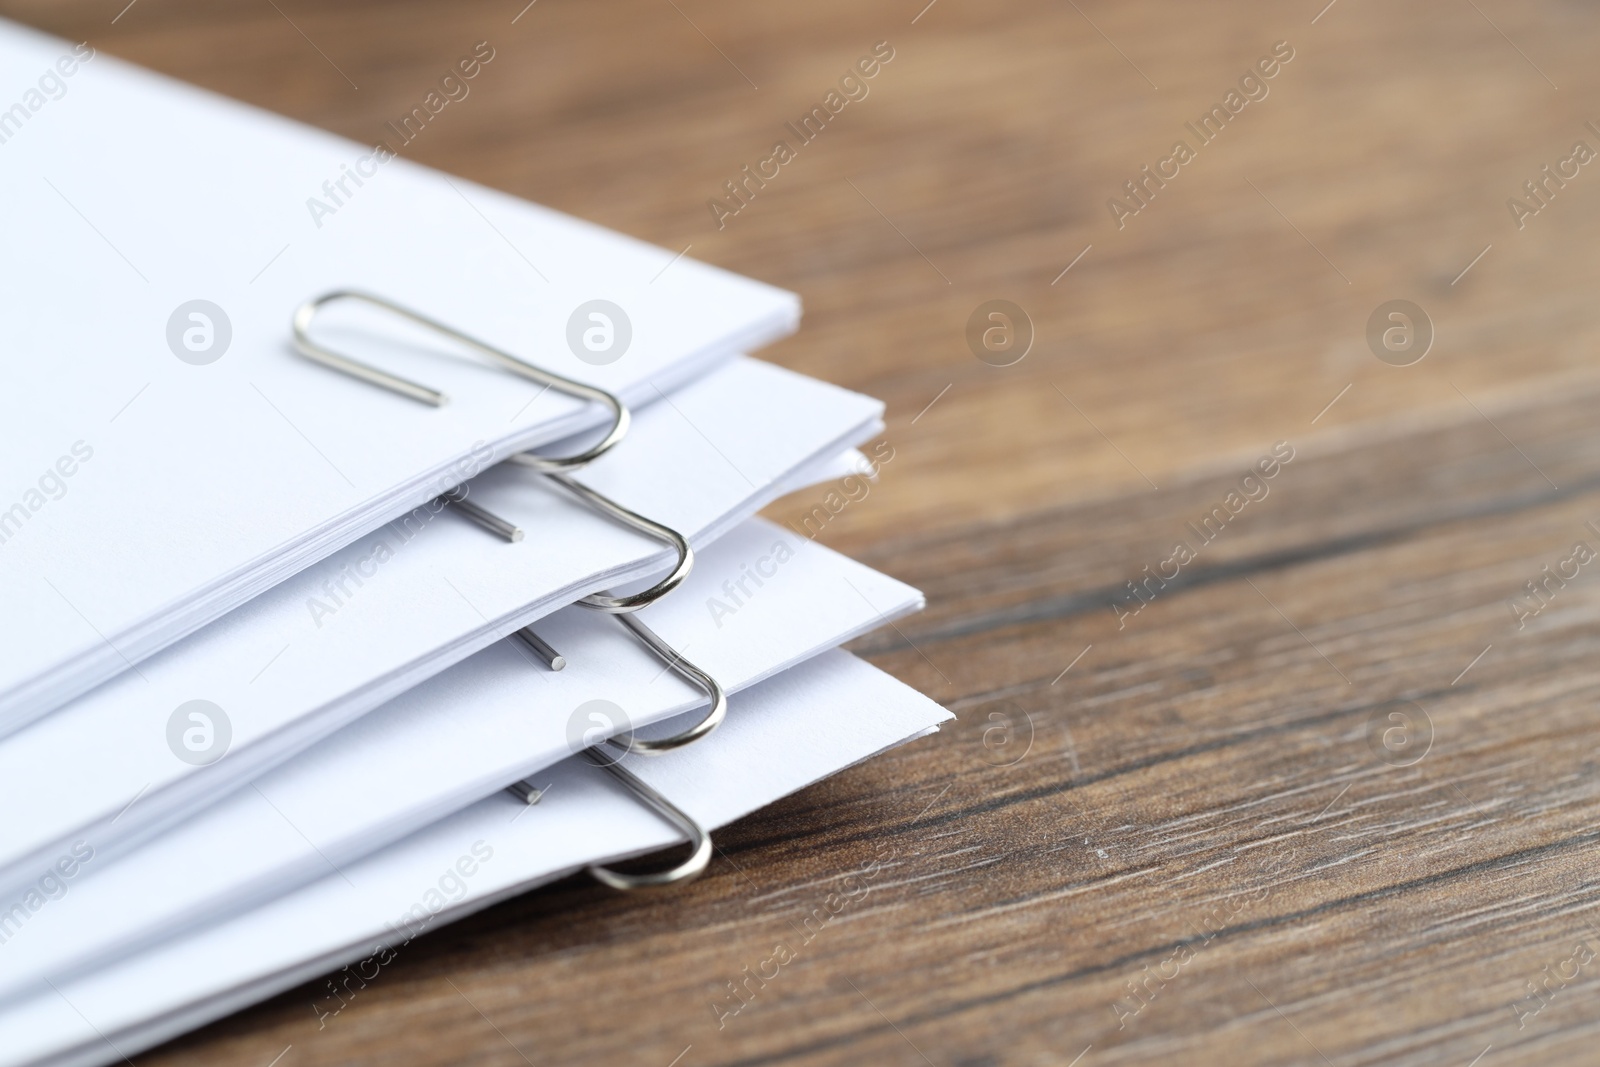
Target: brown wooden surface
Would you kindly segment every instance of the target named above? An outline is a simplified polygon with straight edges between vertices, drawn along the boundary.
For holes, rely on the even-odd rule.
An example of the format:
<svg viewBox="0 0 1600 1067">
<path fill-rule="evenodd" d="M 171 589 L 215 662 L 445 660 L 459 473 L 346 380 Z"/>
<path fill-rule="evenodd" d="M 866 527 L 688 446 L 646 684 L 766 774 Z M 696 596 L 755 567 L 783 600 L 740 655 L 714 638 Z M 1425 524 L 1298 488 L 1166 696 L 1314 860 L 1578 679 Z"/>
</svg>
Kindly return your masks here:
<svg viewBox="0 0 1600 1067">
<path fill-rule="evenodd" d="M 1519 231 L 1505 203 L 1600 121 L 1600 9 L 1570 0 L 1139 2 L 1048 0 L 753 3 L 668 0 L 411 3 L 4 0 L 4 14 L 366 142 L 474 43 L 489 39 L 498 58 L 407 155 L 802 293 L 805 328 L 763 356 L 888 400 L 893 459 L 869 497 L 832 520 L 822 539 L 927 590 L 928 612 L 860 645 L 875 662 L 953 708 L 959 724 L 730 827 L 709 875 L 675 894 L 630 897 L 573 880 L 425 937 L 320 1032 L 303 988 L 135 1060 L 152 1064 L 351 1064 L 1073 1064 L 1586 1064 L 1600 1059 L 1600 916 L 1596 915 L 1600 562 L 1587 566 L 1523 629 L 1507 603 L 1582 540 L 1600 550 L 1600 315 L 1600 166 L 1586 167 Z M 720 232 L 704 204 L 881 39 L 896 56 L 833 124 Z M 1296 50 L 1269 89 L 1119 231 L 1105 204 L 1280 39 Z M 1110 604 L 1280 440 L 1296 457 L 1151 604 L 1120 628 Z M 876 856 L 893 872 L 720 1030 L 710 1006 L 843 877 Z M 963 333 L 974 307 L 997 297 L 1025 307 L 1038 332 L 1027 359 L 1004 369 L 974 359 Z M 1403 369 L 1376 360 L 1364 337 L 1369 313 L 1393 297 L 1421 303 L 1438 331 L 1428 358 Z"/>
</svg>

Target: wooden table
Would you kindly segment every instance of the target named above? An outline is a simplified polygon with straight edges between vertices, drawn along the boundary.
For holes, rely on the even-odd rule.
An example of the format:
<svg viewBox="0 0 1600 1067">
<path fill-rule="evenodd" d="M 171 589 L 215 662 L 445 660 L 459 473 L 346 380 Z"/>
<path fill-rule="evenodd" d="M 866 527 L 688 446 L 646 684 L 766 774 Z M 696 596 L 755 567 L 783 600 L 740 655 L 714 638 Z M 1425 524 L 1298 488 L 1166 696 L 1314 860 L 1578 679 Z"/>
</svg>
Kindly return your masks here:
<svg viewBox="0 0 1600 1067">
<path fill-rule="evenodd" d="M 194 0 L 4 0 L 4 14 L 363 141 L 376 141 L 478 40 L 497 58 L 406 155 L 803 293 L 805 329 L 763 356 L 887 400 L 893 457 L 872 493 L 831 520 L 821 539 L 926 589 L 928 611 L 857 646 L 875 662 L 951 707 L 960 723 L 730 827 L 708 876 L 670 895 L 622 896 L 578 880 L 528 895 L 424 939 L 320 1033 L 306 987 L 137 1059 L 140 1064 L 888 1064 L 979 1065 L 1596 1063 L 1600 938 L 1593 861 L 1600 834 L 1600 562 L 1578 559 L 1600 550 L 1599 167 L 1572 160 L 1574 141 L 1600 151 L 1600 9 L 1563 0 L 1144 2 L 1062 0 L 752 3 L 718 0 L 199 3 Z M 883 854 L 893 873 L 721 1030 L 710 1003 L 846 873 Z M 878 41 L 893 53 L 852 101 L 740 206 L 723 185 L 758 164 Z M 1022 360 L 968 346 L 968 318 L 993 299 L 1021 306 L 1035 336 Z M 1419 363 L 1425 321 L 1368 320 L 1392 299 L 1419 305 L 1435 336 Z M 804 495 L 773 510 L 793 518 L 816 502 Z"/>
</svg>

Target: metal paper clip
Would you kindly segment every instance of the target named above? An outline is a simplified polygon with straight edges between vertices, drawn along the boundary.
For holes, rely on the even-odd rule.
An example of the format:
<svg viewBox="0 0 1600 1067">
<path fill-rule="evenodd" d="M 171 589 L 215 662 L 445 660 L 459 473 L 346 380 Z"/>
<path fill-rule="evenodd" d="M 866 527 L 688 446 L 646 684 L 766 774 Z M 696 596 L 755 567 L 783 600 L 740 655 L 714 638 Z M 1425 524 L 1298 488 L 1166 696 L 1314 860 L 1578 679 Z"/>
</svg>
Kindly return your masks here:
<svg viewBox="0 0 1600 1067">
<path fill-rule="evenodd" d="M 688 836 L 692 849 L 690 855 L 680 863 L 663 871 L 641 874 L 622 873 L 598 864 L 587 867 L 589 873 L 600 882 L 614 889 L 627 890 L 665 886 L 692 880 L 703 872 L 709 863 L 713 847 L 710 835 L 699 823 L 634 774 L 614 762 L 608 762 L 591 755 L 590 760 L 615 777 L 646 806 L 660 815 Z"/>
<path fill-rule="evenodd" d="M 514 635 L 536 654 L 550 671 L 561 671 L 566 665 L 565 657 L 556 651 L 552 646 L 537 635 L 530 626 L 522 628 Z"/>
<path fill-rule="evenodd" d="M 618 890 L 628 891 L 644 888 L 664 886 L 693 879 L 703 872 L 708 865 L 713 846 L 709 833 L 691 817 L 638 777 L 614 762 L 596 756 L 590 751 L 590 761 L 613 775 L 640 800 L 686 834 L 692 847 L 690 855 L 679 864 L 664 871 L 646 874 L 628 874 L 597 865 L 588 866 L 589 873 L 603 884 Z M 509 786 L 507 791 L 529 806 L 537 805 L 543 798 L 543 790 L 529 778 Z"/>
<path fill-rule="evenodd" d="M 562 474 L 550 474 L 548 480 L 566 490 L 585 506 L 630 528 L 666 543 L 678 552 L 678 562 L 669 574 L 646 590 L 622 597 L 599 592 L 585 597 L 577 602 L 586 607 L 614 614 L 630 613 L 655 602 L 680 585 L 688 576 L 694 564 L 694 553 L 686 537 L 671 528 L 640 515 L 608 497 Z"/>
<path fill-rule="evenodd" d="M 692 743 L 714 731 L 726 717 L 728 703 L 724 689 L 712 676 L 682 656 L 636 616 L 630 614 L 615 616 L 618 621 L 678 675 L 704 691 L 710 700 L 710 706 L 704 715 L 691 727 L 665 738 L 653 739 L 638 738 L 630 732 L 617 735 L 599 743 L 613 746 L 622 752 L 648 756 L 658 756 Z M 566 659 L 528 625 L 514 635 L 535 652 L 550 670 L 559 671 L 566 666 Z"/>
<path fill-rule="evenodd" d="M 602 439 L 589 449 L 568 457 L 545 457 L 532 453 L 518 453 L 509 459 L 548 474 L 578 469 L 603 454 L 626 435 L 631 414 L 616 396 L 604 390 L 544 370 L 444 324 L 381 297 L 350 290 L 330 292 L 300 305 L 292 318 L 294 348 L 302 356 L 356 378 L 426 404 L 441 406 L 449 400 L 443 393 L 326 348 L 310 338 L 310 326 L 321 308 L 340 300 L 352 300 L 385 310 L 486 356 L 502 368 L 554 391 L 582 400 L 602 404 L 612 412 L 612 424 Z"/>
<path fill-rule="evenodd" d="M 531 807 L 539 803 L 543 795 L 543 790 L 532 783 L 531 779 L 525 779 L 513 784 L 506 790 Z"/>
<path fill-rule="evenodd" d="M 612 737 L 606 742 L 627 752 L 647 756 L 658 756 L 696 741 L 715 730 L 724 719 L 727 711 L 727 699 L 722 686 L 707 673 L 683 657 L 634 615 L 620 615 L 616 618 L 677 674 L 705 691 L 711 702 L 709 710 L 697 723 L 685 730 L 668 737 L 652 740 L 637 738 L 630 732 Z"/>
<path fill-rule="evenodd" d="M 442 495 L 438 498 L 470 521 L 511 543 L 521 542 L 524 538 L 524 532 L 521 528 L 491 512 L 468 499 L 465 486 L 461 486 Z"/>
</svg>

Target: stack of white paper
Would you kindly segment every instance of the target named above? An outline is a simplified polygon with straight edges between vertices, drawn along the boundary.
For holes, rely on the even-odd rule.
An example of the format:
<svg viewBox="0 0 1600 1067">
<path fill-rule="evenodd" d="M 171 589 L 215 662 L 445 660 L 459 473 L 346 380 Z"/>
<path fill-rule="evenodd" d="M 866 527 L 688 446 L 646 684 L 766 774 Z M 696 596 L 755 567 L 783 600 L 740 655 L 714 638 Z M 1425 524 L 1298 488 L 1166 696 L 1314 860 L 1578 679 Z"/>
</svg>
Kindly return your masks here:
<svg viewBox="0 0 1600 1067">
<path fill-rule="evenodd" d="M 79 47 L 0 22 L 0 71 L 50 71 L 55 91 L 0 124 L 0 192 L 14 208 L 12 238 L 31 255 L 0 262 L 0 280 L 17 299 L 14 385 L 0 402 L 0 648 L 0 1063 L 106 1063 L 341 964 L 391 955 L 424 930 L 564 874 L 692 838 L 936 726 L 949 715 L 838 647 L 923 604 L 919 592 L 753 515 L 783 493 L 876 474 L 858 450 L 883 430 L 881 403 L 738 354 L 795 327 L 794 296 L 138 70 Z M 316 345 L 424 386 L 403 395 L 297 355 L 288 321 L 305 302 L 344 289 L 374 293 L 600 394 L 509 374 L 493 356 L 356 301 L 334 302 L 308 327 Z M 509 457 L 578 455 L 603 438 L 614 445 L 559 479 Z M 628 749 L 633 779 L 609 776 L 590 761 Z M 673 822 L 643 801 L 641 779 L 679 810 Z M 709 849 L 674 870 L 692 878 Z"/>
<path fill-rule="evenodd" d="M 676 677 L 610 618 L 571 607 L 542 623 L 538 631 L 567 657 L 567 668 L 555 674 L 535 666 L 516 642 L 501 642 L 394 700 L 322 744 L 127 855 L 21 926 L 0 949 L 0 1005 L 20 991 L 98 967 L 108 959 L 333 873 L 358 858 L 572 754 L 574 738 L 595 725 L 575 710 L 603 701 L 611 730 L 642 727 L 703 705 L 704 695 Z M 641 614 L 674 648 L 685 649 L 732 694 L 922 605 L 917 591 L 759 519 L 738 530 L 702 556 L 692 577 L 675 593 Z M 706 607 L 725 596 L 720 587 L 759 566 L 772 573 L 738 613 L 724 619 Z M 671 764 L 696 746 L 651 762 L 651 766 Z M 743 717 L 746 701 L 735 699 L 733 718 Z"/>
<path fill-rule="evenodd" d="M 7 247 L 28 253 L 0 257 L 0 291 L 7 293 L 8 388 L 0 393 L 0 603 L 28 606 L 0 615 L 0 730 L 28 721 L 134 664 L 302 568 L 511 454 L 597 424 L 606 413 L 445 347 L 375 311 L 336 307 L 318 333 L 405 377 L 442 389 L 452 402 L 436 410 L 289 355 L 291 315 L 301 303 L 335 289 L 378 293 L 538 364 L 643 406 L 721 359 L 791 331 L 799 313 L 795 296 L 686 259 L 669 266 L 673 254 L 397 158 L 384 163 L 332 218 L 309 220 L 305 202 L 373 150 L 133 68 L 109 57 L 0 22 L 0 61 L 8 101 L 47 71 L 67 90 L 23 121 L 0 122 L 0 198 L 7 206 Z M 597 298 L 614 303 L 609 353 L 568 345 L 568 318 Z"/>
<path fill-rule="evenodd" d="M 448 512 L 422 511 L 366 537 L 0 744 L 0 810 L 27 814 L 0 832 L 0 891 L 23 884 L 82 838 L 107 856 L 291 756 L 418 681 L 581 595 L 661 569 L 670 551 L 577 505 L 527 469 L 506 465 L 473 482 L 472 497 L 531 532 L 519 543 L 504 543 Z M 639 415 L 627 441 L 578 478 L 704 543 L 779 494 L 809 480 L 808 470 L 878 431 L 881 404 L 752 360 L 736 361 Z M 219 707 L 228 722 L 227 760 L 197 764 L 174 758 L 167 726 L 176 709 L 194 699 Z"/>
<path fill-rule="evenodd" d="M 581 760 L 570 760 L 548 773 L 545 797 L 533 810 L 502 792 L 292 894 L 67 982 L 0 1012 L 0 1029 L 8 1036 L 0 1064 L 99 1064 L 111 1062 L 347 963 L 368 980 L 424 931 L 591 864 L 646 852 L 672 843 L 676 832 Z M 771 679 L 747 693 L 739 715 L 677 760 L 630 760 L 631 768 L 709 829 L 723 825 L 806 785 L 936 728 L 949 713 L 844 652 L 835 651 Z M 313 994 L 326 1012 L 339 1010 L 332 982 Z M 464 872 L 441 883 L 440 871 Z"/>
</svg>

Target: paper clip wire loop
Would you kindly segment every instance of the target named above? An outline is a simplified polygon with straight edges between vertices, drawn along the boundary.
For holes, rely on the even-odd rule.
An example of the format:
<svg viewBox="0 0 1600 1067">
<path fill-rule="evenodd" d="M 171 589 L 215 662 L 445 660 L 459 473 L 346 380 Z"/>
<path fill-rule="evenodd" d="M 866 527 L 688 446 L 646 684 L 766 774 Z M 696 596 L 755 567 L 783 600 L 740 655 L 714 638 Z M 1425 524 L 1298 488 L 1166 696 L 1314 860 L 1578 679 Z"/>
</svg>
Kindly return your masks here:
<svg viewBox="0 0 1600 1067">
<path fill-rule="evenodd" d="M 591 594 L 577 602 L 583 606 L 613 614 L 629 613 L 653 603 L 680 585 L 688 576 L 694 565 L 694 553 L 686 538 L 676 531 L 628 509 L 606 496 L 563 475 L 551 473 L 548 480 L 564 488 L 586 506 L 626 526 L 670 545 L 678 552 L 678 562 L 668 575 L 649 588 L 634 594 L 619 597 L 603 593 Z"/>
<path fill-rule="evenodd" d="M 622 873 L 600 865 L 589 865 L 588 872 L 600 882 L 612 888 L 625 891 L 666 886 L 695 879 L 705 870 L 711 857 L 713 845 L 709 833 L 689 815 L 673 804 L 652 787 L 617 763 L 608 761 L 591 753 L 590 760 L 615 777 L 645 805 L 686 834 L 692 847 L 690 855 L 677 865 L 662 871 L 639 874 Z"/>
<path fill-rule="evenodd" d="M 548 474 L 578 469 L 606 452 L 627 434 L 631 413 L 616 396 L 604 390 L 546 371 L 444 324 L 379 296 L 351 290 L 328 292 L 299 306 L 292 319 L 294 348 L 300 355 L 350 376 L 407 397 L 437 407 L 449 401 L 445 394 L 324 347 L 310 338 L 310 327 L 318 312 L 331 303 L 348 299 L 382 309 L 452 340 L 483 355 L 504 369 L 569 397 L 601 404 L 611 411 L 611 427 L 598 443 L 578 454 L 565 457 L 545 457 L 525 452 L 511 457 L 514 461 Z"/>
<path fill-rule="evenodd" d="M 635 615 L 623 614 L 615 617 L 633 633 L 677 674 L 704 690 L 711 701 L 710 709 L 694 726 L 668 737 L 652 740 L 637 738 L 630 732 L 611 737 L 607 742 L 627 753 L 635 753 L 644 756 L 659 756 L 696 741 L 715 730 L 727 715 L 727 698 L 722 686 L 712 677 L 700 668 L 686 660 Z"/>
</svg>

